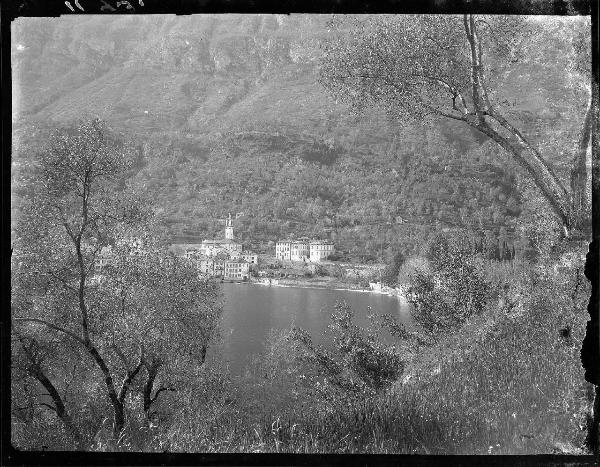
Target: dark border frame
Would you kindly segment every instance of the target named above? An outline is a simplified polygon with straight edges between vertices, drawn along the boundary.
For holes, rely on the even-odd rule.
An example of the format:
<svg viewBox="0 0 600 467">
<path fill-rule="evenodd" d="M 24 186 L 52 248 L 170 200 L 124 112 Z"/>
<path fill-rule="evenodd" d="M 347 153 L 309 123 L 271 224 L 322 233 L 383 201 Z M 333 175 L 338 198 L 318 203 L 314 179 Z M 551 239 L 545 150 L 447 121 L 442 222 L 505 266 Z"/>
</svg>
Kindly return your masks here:
<svg viewBox="0 0 600 467">
<path fill-rule="evenodd" d="M 10 445 L 10 380 L 10 192 L 12 126 L 10 48 L 10 24 L 16 17 L 57 16 L 69 14 L 159 14 L 229 13 L 458 13 L 563 15 L 567 14 L 592 15 L 592 94 L 595 116 L 592 138 L 592 200 L 593 232 L 586 263 L 586 277 L 592 282 L 592 292 L 588 308 L 590 316 L 581 354 L 586 380 L 596 385 L 596 405 L 600 409 L 600 339 L 598 314 L 600 219 L 600 147 L 598 121 L 600 107 L 598 54 L 599 34 L 598 26 L 599 12 L 598 0 L 368 0 L 201 0 L 129 0 L 134 9 L 116 7 L 113 12 L 102 6 L 118 3 L 112 0 L 78 0 L 84 11 L 67 6 L 67 2 L 60 0 L 6 0 L 0 4 L 0 70 L 2 82 L 2 114 L 1 201 L 0 225 L 2 230 L 1 271 L 1 284 L 6 293 L 1 293 L 0 348 L 1 394 L 0 417 L 0 465 L 222 465 L 398 465 L 490 465 L 595 465 L 599 462 L 592 456 L 554 455 L 510 456 L 475 456 L 308 454 L 181 454 L 18 451 Z"/>
</svg>

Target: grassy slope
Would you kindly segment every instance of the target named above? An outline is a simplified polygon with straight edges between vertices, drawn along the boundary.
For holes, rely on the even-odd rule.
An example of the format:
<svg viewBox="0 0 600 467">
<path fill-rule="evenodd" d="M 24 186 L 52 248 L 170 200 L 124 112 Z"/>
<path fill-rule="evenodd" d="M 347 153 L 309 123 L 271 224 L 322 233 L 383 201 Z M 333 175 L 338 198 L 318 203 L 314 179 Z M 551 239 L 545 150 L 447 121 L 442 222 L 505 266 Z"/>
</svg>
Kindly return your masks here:
<svg viewBox="0 0 600 467">
<path fill-rule="evenodd" d="M 356 400 L 337 394 L 319 378 L 309 372 L 296 370 L 284 343 L 275 339 L 270 351 L 243 380 L 237 380 L 218 403 L 213 401 L 209 419 L 195 423 L 175 424 L 156 439 L 160 446 L 182 451 L 299 452 L 462 454 L 503 454 L 582 453 L 588 393 L 579 359 L 579 348 L 584 332 L 586 315 L 583 311 L 589 292 L 585 278 L 573 267 L 555 274 L 549 270 L 523 273 L 520 285 L 513 284 L 510 289 L 518 305 L 509 312 L 496 308 L 470 322 L 459 332 L 443 339 L 408 366 L 404 378 L 385 394 Z M 571 336 L 566 339 L 559 336 L 559 329 L 571 326 Z M 198 413 L 205 413 L 208 408 L 204 407 Z"/>
</svg>

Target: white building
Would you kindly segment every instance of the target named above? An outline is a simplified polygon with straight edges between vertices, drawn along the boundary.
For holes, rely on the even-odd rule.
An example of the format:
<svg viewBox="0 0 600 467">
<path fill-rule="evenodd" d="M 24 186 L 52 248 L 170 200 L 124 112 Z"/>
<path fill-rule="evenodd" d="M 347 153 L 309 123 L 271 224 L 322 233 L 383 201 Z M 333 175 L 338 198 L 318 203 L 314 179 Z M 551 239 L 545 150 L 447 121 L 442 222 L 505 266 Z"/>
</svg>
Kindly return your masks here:
<svg viewBox="0 0 600 467">
<path fill-rule="evenodd" d="M 315 240 L 301 239 L 297 241 L 289 240 L 278 241 L 276 245 L 276 258 L 285 261 L 304 261 L 319 262 L 326 259 L 330 255 L 335 252 L 335 248 L 333 242 L 326 240 Z"/>
<path fill-rule="evenodd" d="M 231 215 L 229 215 L 225 223 L 225 239 L 205 240 L 198 244 L 188 244 L 172 245 L 173 250 L 183 251 L 183 256 L 196 264 L 200 274 L 215 277 L 237 280 L 244 280 L 248 279 L 249 272 L 252 267 L 258 263 L 258 255 L 248 251 L 244 251 L 241 243 L 236 242 L 235 239 Z"/>
<path fill-rule="evenodd" d="M 326 240 L 312 240 L 309 245 L 309 257 L 311 262 L 319 262 L 328 258 L 332 254 L 334 253 L 335 249 L 333 242 Z"/>
<path fill-rule="evenodd" d="M 309 246 L 308 242 L 300 240 L 301 241 L 290 242 L 290 259 L 293 261 L 304 261 L 308 260 L 309 256 Z"/>
<path fill-rule="evenodd" d="M 206 240 L 198 244 L 181 244 L 171 245 L 170 250 L 178 256 L 184 258 L 196 267 L 200 276 L 216 277 L 233 280 L 248 280 L 249 272 L 254 265 L 258 264 L 258 255 L 249 251 L 243 251 L 242 245 L 234 240 L 234 235 L 231 214 L 226 221 L 225 228 L 225 239 Z M 95 269 L 99 274 L 103 268 L 114 263 L 116 256 L 109 245 L 101 249 L 95 260 Z M 129 248 L 130 254 L 137 254 L 143 252 L 141 241 L 137 239 L 129 239 L 122 245 Z"/>
<path fill-rule="evenodd" d="M 214 261 L 208 257 L 204 255 L 200 255 L 195 258 L 197 267 L 199 272 L 204 275 L 212 276 L 214 273 Z"/>
<path fill-rule="evenodd" d="M 290 260 L 290 241 L 277 241 L 276 246 L 276 258 L 279 260 Z"/>
<path fill-rule="evenodd" d="M 225 261 L 224 266 L 224 273 L 223 275 L 224 279 L 235 280 L 247 280 L 249 275 L 249 263 L 242 259 L 234 260 Z"/>
<path fill-rule="evenodd" d="M 309 254 L 310 250 L 308 241 L 298 240 L 300 241 L 288 240 L 276 242 L 276 258 L 285 261 L 307 261 L 309 258 Z"/>
</svg>

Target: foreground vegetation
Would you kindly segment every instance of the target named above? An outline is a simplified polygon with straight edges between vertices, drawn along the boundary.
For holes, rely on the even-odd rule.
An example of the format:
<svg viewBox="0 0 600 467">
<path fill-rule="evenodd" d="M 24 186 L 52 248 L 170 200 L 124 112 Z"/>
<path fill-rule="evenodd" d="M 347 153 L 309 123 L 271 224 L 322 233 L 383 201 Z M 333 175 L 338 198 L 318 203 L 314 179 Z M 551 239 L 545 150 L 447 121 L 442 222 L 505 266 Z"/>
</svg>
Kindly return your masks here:
<svg viewBox="0 0 600 467">
<path fill-rule="evenodd" d="M 158 403 L 156 417 L 151 421 L 131 410 L 129 424 L 119 440 L 113 439 L 108 428 L 98 434 L 92 449 L 110 450 L 202 452 L 399 453 L 438 454 L 515 454 L 560 453 L 583 454 L 587 420 L 593 389 L 584 382 L 578 353 L 585 328 L 585 304 L 590 292 L 582 273 L 581 245 L 571 251 L 564 251 L 536 265 L 524 263 L 489 263 L 485 265 L 492 289 L 507 291 L 504 296 L 495 295 L 482 313 L 472 316 L 458 329 L 441 336 L 433 345 L 421 346 L 414 354 L 404 353 L 401 375 L 389 385 L 381 385 L 375 390 L 355 376 L 353 386 L 340 384 L 315 359 L 307 358 L 306 346 L 286 333 L 273 333 L 265 354 L 255 357 L 244 376 L 233 377 L 215 361 L 208 362 L 194 384 L 182 395 L 167 394 Z M 131 407 L 141 403 L 140 396 L 133 391 Z M 327 355 L 335 362 L 332 350 Z"/>
<path fill-rule="evenodd" d="M 286 371 L 286 363 L 275 363 L 284 346 L 276 343 L 266 361 L 266 370 L 238 383 L 255 389 L 227 407 L 212 422 L 218 429 L 208 430 L 201 436 L 178 436 L 173 439 L 172 449 L 292 452 L 337 452 L 494 454 L 583 453 L 587 411 L 592 391 L 585 383 L 579 359 L 579 349 L 585 324 L 584 302 L 588 295 L 581 282 L 581 272 L 576 265 L 556 276 L 537 270 L 520 286 L 534 292 L 522 295 L 516 307 L 492 310 L 490 316 L 478 317 L 453 336 L 444 339 L 409 366 L 403 379 L 386 392 L 369 397 L 333 392 L 325 380 L 313 386 L 314 378 L 298 369 Z M 281 393 L 288 384 L 294 388 L 286 401 Z M 249 408 L 253 397 L 260 401 L 254 415 Z M 219 444 L 228 439 L 228 445 Z"/>
</svg>

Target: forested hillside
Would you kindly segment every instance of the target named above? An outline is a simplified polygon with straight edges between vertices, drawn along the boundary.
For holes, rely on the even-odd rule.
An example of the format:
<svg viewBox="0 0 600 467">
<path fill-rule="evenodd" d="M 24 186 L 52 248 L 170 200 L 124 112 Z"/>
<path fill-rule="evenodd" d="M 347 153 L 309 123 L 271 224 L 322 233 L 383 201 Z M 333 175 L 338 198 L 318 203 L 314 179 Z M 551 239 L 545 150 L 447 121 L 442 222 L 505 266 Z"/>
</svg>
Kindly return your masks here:
<svg viewBox="0 0 600 467">
<path fill-rule="evenodd" d="M 235 225 L 243 240 L 255 246 L 288 235 L 330 236 L 353 258 L 389 257 L 396 248 L 411 254 L 435 228 L 471 225 L 489 237 L 510 236 L 522 206 L 519 171 L 502 152 L 482 136 L 457 123 L 439 122 L 425 127 L 417 123 L 402 125 L 375 111 L 357 118 L 347 107 L 334 101 L 317 82 L 321 43 L 330 33 L 327 16 L 208 15 L 183 18 L 151 17 L 20 19 L 13 24 L 13 107 L 15 170 L 35 151 L 52 128 L 92 115 L 99 116 L 135 146 L 139 157 L 127 183 L 152 194 L 175 241 L 190 240 L 219 235 L 221 227 L 216 220 L 228 211 L 244 214 Z M 567 18 L 536 23 L 540 33 L 528 41 L 518 62 L 498 65 L 496 81 L 510 116 L 530 139 L 541 146 L 564 178 L 586 102 L 583 89 L 570 70 L 577 29 L 559 28 L 559 22 L 576 21 Z"/>
</svg>

